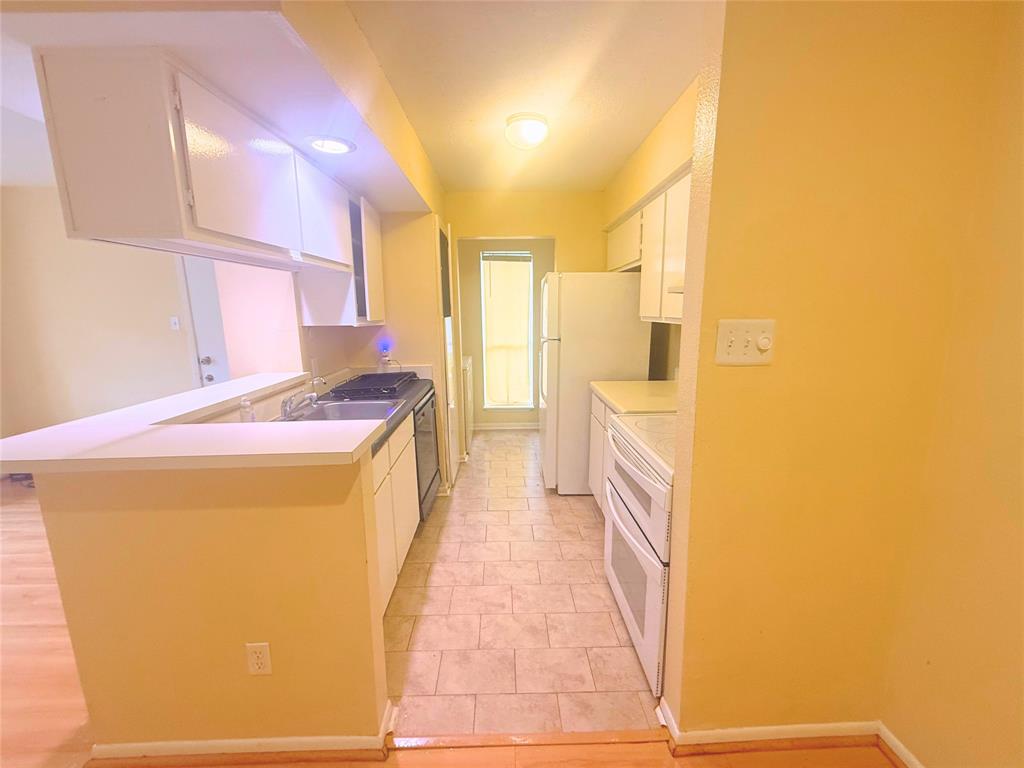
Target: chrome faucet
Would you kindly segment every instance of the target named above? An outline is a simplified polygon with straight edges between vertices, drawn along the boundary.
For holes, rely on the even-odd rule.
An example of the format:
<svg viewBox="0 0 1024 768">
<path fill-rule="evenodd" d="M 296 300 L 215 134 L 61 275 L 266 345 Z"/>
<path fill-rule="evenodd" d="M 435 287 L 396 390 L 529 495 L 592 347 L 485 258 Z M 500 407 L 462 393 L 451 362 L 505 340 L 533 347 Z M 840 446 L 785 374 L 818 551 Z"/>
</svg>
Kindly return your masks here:
<svg viewBox="0 0 1024 768">
<path fill-rule="evenodd" d="M 309 393 L 295 393 L 282 400 L 281 405 L 281 419 L 285 420 L 289 419 L 295 410 L 307 404 L 311 406 L 317 402 L 317 397 L 315 393 L 311 392 Z"/>
</svg>

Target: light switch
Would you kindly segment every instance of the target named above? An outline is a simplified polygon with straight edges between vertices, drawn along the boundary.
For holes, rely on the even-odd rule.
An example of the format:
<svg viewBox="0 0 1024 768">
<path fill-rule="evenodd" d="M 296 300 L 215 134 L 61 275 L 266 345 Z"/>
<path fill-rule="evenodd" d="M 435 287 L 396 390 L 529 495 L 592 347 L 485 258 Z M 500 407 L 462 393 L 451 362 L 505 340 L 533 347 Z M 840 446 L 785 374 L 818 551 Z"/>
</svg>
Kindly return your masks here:
<svg viewBox="0 0 1024 768">
<path fill-rule="evenodd" d="M 774 331 L 775 321 L 770 319 L 724 319 L 719 321 L 716 349 L 716 363 L 720 365 L 746 366 L 751 365 L 766 365 L 772 363 L 774 347 Z"/>
</svg>

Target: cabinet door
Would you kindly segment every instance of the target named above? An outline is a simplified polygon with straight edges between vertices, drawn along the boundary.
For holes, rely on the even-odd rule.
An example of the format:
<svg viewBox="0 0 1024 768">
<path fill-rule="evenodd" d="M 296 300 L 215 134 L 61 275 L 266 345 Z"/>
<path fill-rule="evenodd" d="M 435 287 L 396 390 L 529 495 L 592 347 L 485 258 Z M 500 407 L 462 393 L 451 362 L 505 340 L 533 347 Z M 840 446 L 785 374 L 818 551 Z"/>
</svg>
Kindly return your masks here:
<svg viewBox="0 0 1024 768">
<path fill-rule="evenodd" d="M 366 199 L 362 198 L 360 202 L 363 263 L 363 279 L 366 302 L 365 321 L 369 323 L 383 323 L 385 318 L 381 227 L 379 215 Z"/>
<path fill-rule="evenodd" d="M 349 199 L 346 190 L 314 166 L 301 155 L 296 154 L 295 159 L 302 245 L 302 253 L 350 266 L 353 262 Z"/>
<path fill-rule="evenodd" d="M 683 305 L 683 294 L 674 291 L 682 290 L 684 281 L 691 181 L 691 175 L 688 174 L 672 186 L 666 193 L 664 258 L 662 315 L 666 320 L 681 321 Z"/>
<path fill-rule="evenodd" d="M 665 220 L 665 205 L 666 195 L 662 194 L 642 208 L 640 304 L 639 313 L 642 319 L 660 319 L 662 312 L 663 267 Z"/>
<path fill-rule="evenodd" d="M 178 79 L 187 154 L 189 182 L 194 198 L 193 215 L 196 226 L 215 232 L 293 250 L 301 249 L 297 186 L 293 149 L 259 124 L 183 74 L 179 74 Z"/>
<path fill-rule="evenodd" d="M 598 503 L 602 508 L 604 471 L 603 466 L 604 428 L 596 416 L 592 414 L 590 418 L 589 451 L 589 469 L 588 482 L 590 489 Z"/>
<path fill-rule="evenodd" d="M 410 439 L 391 469 L 391 476 L 393 496 L 396 557 L 397 568 L 401 569 L 420 521 L 415 446 L 414 440 Z"/>
<path fill-rule="evenodd" d="M 396 557 L 392 480 L 389 475 L 378 489 L 374 497 L 377 534 L 381 605 L 386 608 L 397 581 L 398 569 Z"/>
<path fill-rule="evenodd" d="M 607 252 L 607 271 L 616 271 L 640 262 L 641 216 L 641 212 L 639 211 L 624 222 L 608 233 Z"/>
<path fill-rule="evenodd" d="M 352 287 L 354 280 L 353 274 L 347 271 L 307 270 L 297 272 L 295 278 L 303 326 L 357 326 L 356 305 Z"/>
</svg>

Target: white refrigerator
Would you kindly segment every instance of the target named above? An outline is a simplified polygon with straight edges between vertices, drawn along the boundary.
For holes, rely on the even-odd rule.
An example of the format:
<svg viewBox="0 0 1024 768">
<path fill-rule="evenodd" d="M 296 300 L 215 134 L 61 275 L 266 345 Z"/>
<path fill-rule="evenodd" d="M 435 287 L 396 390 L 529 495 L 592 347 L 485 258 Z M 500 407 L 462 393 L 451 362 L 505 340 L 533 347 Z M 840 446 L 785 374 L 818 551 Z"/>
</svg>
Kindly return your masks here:
<svg viewBox="0 0 1024 768">
<path fill-rule="evenodd" d="M 541 436 L 542 469 L 545 486 L 564 495 L 589 494 L 588 471 L 590 394 L 589 383 L 596 380 L 647 380 L 648 374 L 651 324 L 639 319 L 640 273 L 609 273 L 548 273 L 542 280 L 542 322 L 539 358 L 539 420 Z"/>
</svg>

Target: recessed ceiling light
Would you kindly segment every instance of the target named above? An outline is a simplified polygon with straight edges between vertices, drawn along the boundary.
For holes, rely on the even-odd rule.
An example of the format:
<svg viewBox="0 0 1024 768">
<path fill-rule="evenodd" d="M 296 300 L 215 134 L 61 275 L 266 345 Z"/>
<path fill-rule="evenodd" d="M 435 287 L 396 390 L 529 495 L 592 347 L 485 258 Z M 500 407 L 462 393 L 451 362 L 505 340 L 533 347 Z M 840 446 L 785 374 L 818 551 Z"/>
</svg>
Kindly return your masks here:
<svg viewBox="0 0 1024 768">
<path fill-rule="evenodd" d="M 506 139 L 516 148 L 525 150 L 534 148 L 540 144 L 548 137 L 548 127 L 546 119 L 543 115 L 535 113 L 518 113 L 508 116 L 505 133 Z"/>
<path fill-rule="evenodd" d="M 356 145 L 350 141 L 333 137 L 313 137 L 309 140 L 312 148 L 324 153 L 331 154 L 346 154 L 356 151 Z"/>
</svg>

